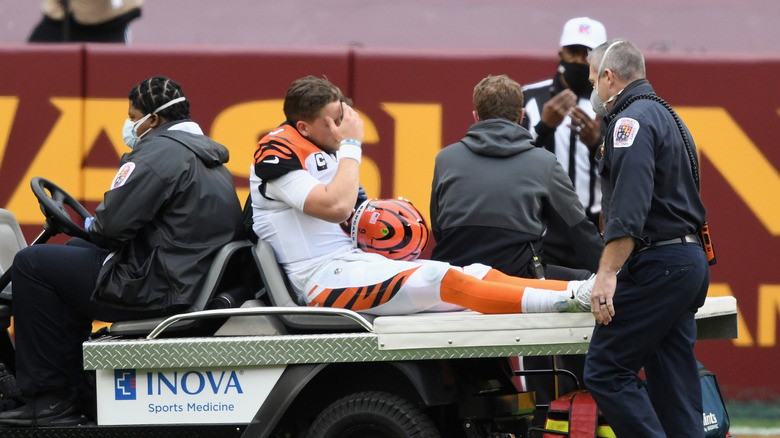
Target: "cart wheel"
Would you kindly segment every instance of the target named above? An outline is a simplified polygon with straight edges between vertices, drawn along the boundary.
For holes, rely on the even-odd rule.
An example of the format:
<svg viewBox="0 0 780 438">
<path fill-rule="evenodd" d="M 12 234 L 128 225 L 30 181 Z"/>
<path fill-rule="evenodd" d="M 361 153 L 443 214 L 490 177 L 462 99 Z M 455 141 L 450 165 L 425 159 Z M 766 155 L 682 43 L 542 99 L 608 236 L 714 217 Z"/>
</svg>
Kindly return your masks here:
<svg viewBox="0 0 780 438">
<path fill-rule="evenodd" d="M 386 392 L 361 392 L 346 396 L 334 402 L 319 414 L 308 431 L 307 438 L 439 438 L 440 434 L 429 418 L 411 403 L 400 397 Z"/>
</svg>

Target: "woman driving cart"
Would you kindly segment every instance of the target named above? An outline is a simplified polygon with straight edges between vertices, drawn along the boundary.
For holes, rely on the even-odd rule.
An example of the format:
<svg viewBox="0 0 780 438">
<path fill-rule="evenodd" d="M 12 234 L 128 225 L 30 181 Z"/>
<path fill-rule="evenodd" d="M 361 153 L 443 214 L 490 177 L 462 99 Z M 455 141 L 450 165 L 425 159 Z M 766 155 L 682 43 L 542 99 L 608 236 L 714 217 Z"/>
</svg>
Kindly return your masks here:
<svg viewBox="0 0 780 438">
<path fill-rule="evenodd" d="M 225 244 L 242 237 L 241 209 L 231 174 L 224 165 L 228 160 L 228 150 L 204 135 L 198 125 L 190 119 L 189 103 L 180 85 L 164 76 L 156 76 L 139 82 L 130 92 L 128 115 L 123 131 L 124 140 L 132 150 L 122 157 L 120 167 L 94 216 L 84 218 L 89 240 L 73 239 L 65 245 L 33 245 L 16 254 L 11 272 L 15 326 L 17 382 L 25 403 L 18 408 L 0 413 L 0 424 L 15 426 L 78 424 L 84 420 L 78 392 L 82 377 L 82 343 L 89 337 L 92 320 L 117 321 L 162 316 L 186 309 L 191 304 L 217 250 Z"/>
</svg>

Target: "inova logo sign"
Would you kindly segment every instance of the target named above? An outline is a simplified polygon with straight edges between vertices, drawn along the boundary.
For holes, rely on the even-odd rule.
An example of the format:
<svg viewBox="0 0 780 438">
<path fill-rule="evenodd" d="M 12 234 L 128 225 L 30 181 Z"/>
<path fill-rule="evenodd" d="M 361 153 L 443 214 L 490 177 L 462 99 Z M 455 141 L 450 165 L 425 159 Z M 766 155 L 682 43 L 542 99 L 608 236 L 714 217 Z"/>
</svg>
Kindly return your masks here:
<svg viewBox="0 0 780 438">
<path fill-rule="evenodd" d="M 163 372 L 147 372 L 147 395 L 161 395 L 165 392 L 175 395 L 181 393 L 191 395 L 201 394 L 205 391 L 214 395 L 221 394 L 225 395 L 231 392 L 237 394 L 244 394 L 236 370 L 228 371 L 192 371 L 167 373 Z M 238 373 L 243 374 L 243 370 Z"/>
<path fill-rule="evenodd" d="M 134 369 L 114 370 L 114 378 L 115 400 L 136 400 L 136 373 Z"/>
<path fill-rule="evenodd" d="M 108 425 L 147 424 L 203 424 L 249 423 L 270 392 L 276 385 L 285 367 L 270 366 L 245 369 L 171 369 L 159 370 L 137 369 L 97 370 L 98 423 Z"/>
</svg>

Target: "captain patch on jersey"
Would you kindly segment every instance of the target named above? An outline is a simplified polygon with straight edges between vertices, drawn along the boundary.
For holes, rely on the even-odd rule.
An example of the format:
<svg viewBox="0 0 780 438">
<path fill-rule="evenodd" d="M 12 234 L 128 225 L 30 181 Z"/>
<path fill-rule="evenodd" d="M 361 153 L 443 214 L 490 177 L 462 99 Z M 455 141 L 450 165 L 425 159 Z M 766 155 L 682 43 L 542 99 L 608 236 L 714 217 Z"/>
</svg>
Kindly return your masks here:
<svg viewBox="0 0 780 438">
<path fill-rule="evenodd" d="M 630 147 L 633 143 L 641 124 L 636 120 L 631 118 L 622 118 L 617 121 L 615 130 L 614 131 L 614 148 L 625 147 Z"/>
<path fill-rule="evenodd" d="M 258 184 L 263 184 L 259 189 L 261 194 L 265 197 L 265 189 L 264 184 L 295 171 L 304 170 L 308 172 L 323 184 L 328 184 L 336 173 L 338 166 L 335 156 L 328 154 L 304 137 L 289 123 L 284 123 L 276 130 L 263 137 L 259 142 L 255 152 L 254 173 L 259 179 Z"/>
</svg>

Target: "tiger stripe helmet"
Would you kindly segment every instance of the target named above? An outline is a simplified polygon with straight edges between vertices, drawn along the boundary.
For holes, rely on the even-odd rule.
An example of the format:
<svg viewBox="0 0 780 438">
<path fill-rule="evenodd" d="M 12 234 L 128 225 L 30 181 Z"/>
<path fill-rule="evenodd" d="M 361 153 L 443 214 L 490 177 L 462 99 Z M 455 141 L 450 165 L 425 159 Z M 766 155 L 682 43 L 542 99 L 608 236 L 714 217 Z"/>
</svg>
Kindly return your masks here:
<svg viewBox="0 0 780 438">
<path fill-rule="evenodd" d="M 377 253 L 394 260 L 413 260 L 418 257 L 428 242 L 429 232 L 427 225 L 422 215 L 409 201 L 402 198 L 396 199 L 371 199 L 363 202 L 356 210 L 351 223 L 351 238 L 356 247 L 367 252 Z"/>
</svg>

